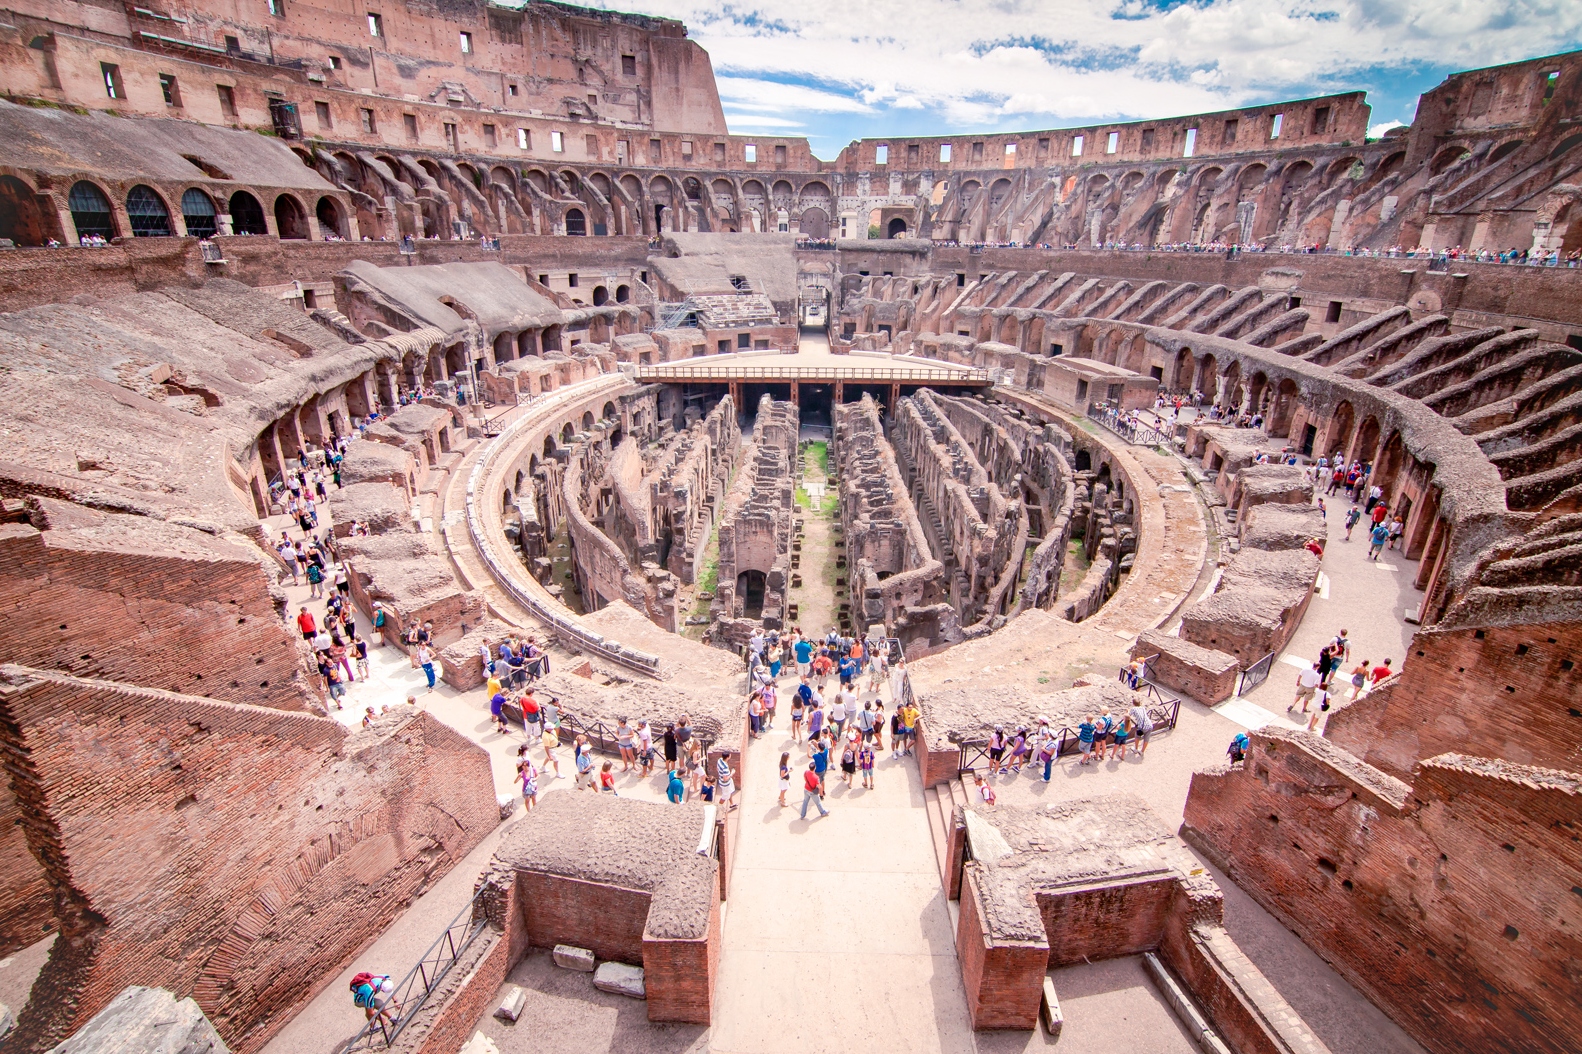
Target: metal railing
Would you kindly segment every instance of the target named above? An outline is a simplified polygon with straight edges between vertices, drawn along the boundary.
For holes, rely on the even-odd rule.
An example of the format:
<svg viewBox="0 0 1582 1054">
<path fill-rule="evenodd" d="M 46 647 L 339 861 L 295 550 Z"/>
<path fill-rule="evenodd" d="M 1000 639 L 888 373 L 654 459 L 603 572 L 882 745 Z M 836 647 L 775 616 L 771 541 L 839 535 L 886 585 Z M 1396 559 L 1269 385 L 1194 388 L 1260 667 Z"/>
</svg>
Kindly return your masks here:
<svg viewBox="0 0 1582 1054">
<path fill-rule="evenodd" d="M 1269 676 L 1276 653 L 1271 652 L 1241 672 L 1236 695 L 1243 697 L 1261 685 Z"/>
<path fill-rule="evenodd" d="M 481 912 L 473 918 L 484 889 L 480 889 L 405 977 L 397 984 L 394 992 L 363 1028 L 341 1049 L 347 1054 L 359 1051 L 388 1049 L 408 1024 L 413 1020 L 453 966 L 488 923 Z"/>
<path fill-rule="evenodd" d="M 579 719 L 574 715 L 561 712 L 557 732 L 562 745 L 571 745 L 579 735 L 587 736 L 591 748 L 600 754 L 619 756 L 619 740 L 617 727 L 608 725 L 600 720 L 589 722 Z M 702 744 L 705 754 L 711 749 L 716 738 L 701 731 L 694 725 L 692 729 L 692 738 Z M 649 729 L 654 732 L 653 739 L 657 749 L 663 738 L 663 730 L 654 730 L 652 723 Z M 635 726 L 631 726 L 634 748 L 637 739 Z"/>
<path fill-rule="evenodd" d="M 1143 698 L 1145 708 L 1156 732 L 1173 730 L 1178 723 L 1182 700 L 1169 694 L 1151 681 L 1144 681 L 1135 689 Z M 974 771 L 979 764 L 987 764 L 989 760 L 989 739 L 963 740 L 959 745 L 958 762 L 958 773 Z M 1067 725 L 1054 731 L 1056 748 L 1054 757 L 1058 759 L 1080 749 L 1080 733 Z M 1037 764 L 1036 746 L 1029 739 L 1029 753 L 1021 764 Z M 1002 763 L 1009 763 L 1009 757 L 1002 757 Z"/>
<path fill-rule="evenodd" d="M 800 366 L 787 363 L 771 365 L 689 365 L 684 362 L 636 367 L 636 378 L 640 381 L 752 381 L 824 381 L 904 383 L 913 384 L 989 384 L 991 379 L 987 370 L 973 368 L 951 369 L 940 367 Z"/>
<path fill-rule="evenodd" d="M 1104 404 L 1091 404 L 1087 411 L 1087 417 L 1133 444 L 1144 445 L 1172 444 L 1173 436 L 1169 429 L 1145 424 L 1139 420 L 1133 420 L 1123 412 Z"/>
</svg>

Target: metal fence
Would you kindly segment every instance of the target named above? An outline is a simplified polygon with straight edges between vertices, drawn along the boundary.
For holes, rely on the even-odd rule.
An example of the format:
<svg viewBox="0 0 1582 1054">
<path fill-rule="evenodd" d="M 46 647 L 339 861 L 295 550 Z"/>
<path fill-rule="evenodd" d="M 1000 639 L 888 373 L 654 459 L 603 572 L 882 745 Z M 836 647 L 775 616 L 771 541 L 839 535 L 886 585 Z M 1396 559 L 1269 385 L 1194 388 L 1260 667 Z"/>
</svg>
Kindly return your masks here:
<svg viewBox="0 0 1582 1054">
<path fill-rule="evenodd" d="M 1272 652 L 1242 671 L 1238 685 L 1237 692 L 1237 697 L 1243 697 L 1261 685 L 1269 677 L 1276 654 Z"/>
<path fill-rule="evenodd" d="M 1156 732 L 1173 730 L 1178 722 L 1181 705 L 1180 697 L 1172 696 L 1151 681 L 1142 681 L 1135 690 L 1144 700 L 1144 705 Z M 981 764 L 986 765 L 989 761 L 989 739 L 964 740 L 959 746 L 958 773 L 973 772 Z M 1067 726 L 1063 726 L 1054 732 L 1056 748 L 1055 759 L 1080 750 L 1080 732 Z M 1037 764 L 1036 747 L 1029 742 L 1029 755 L 1023 760 L 1022 764 Z M 1001 760 L 1008 762 L 1008 757 Z"/>
<path fill-rule="evenodd" d="M 1133 419 L 1128 414 L 1104 404 L 1093 404 L 1088 407 L 1087 416 L 1092 420 L 1132 443 L 1140 445 L 1171 445 L 1174 435 L 1169 429 L 1146 424 L 1139 419 Z"/>
<path fill-rule="evenodd" d="M 484 892 L 480 889 L 411 970 L 397 985 L 380 1010 L 342 1049 L 348 1054 L 359 1051 L 386 1049 L 392 1046 L 402 1031 L 415 1017 L 465 951 L 488 924 L 480 911 L 474 919 L 475 910 Z"/>
<path fill-rule="evenodd" d="M 940 367 L 884 366 L 834 366 L 830 367 L 800 366 L 788 363 L 772 365 L 689 365 L 682 362 L 658 365 L 638 366 L 635 379 L 645 382 L 705 381 L 822 382 L 857 382 L 923 384 L 990 384 L 988 371 L 980 369 L 949 369 Z"/>
</svg>

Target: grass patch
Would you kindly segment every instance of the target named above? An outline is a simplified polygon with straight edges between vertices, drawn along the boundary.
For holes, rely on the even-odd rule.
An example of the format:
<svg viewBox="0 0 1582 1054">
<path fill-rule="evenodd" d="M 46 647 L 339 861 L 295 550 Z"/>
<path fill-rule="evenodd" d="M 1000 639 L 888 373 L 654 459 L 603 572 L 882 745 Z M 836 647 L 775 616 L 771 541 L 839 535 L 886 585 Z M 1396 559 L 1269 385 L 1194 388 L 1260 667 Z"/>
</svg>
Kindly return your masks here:
<svg viewBox="0 0 1582 1054">
<path fill-rule="evenodd" d="M 1062 595 L 1076 588 L 1080 583 L 1091 564 L 1086 555 L 1084 541 L 1080 538 L 1074 538 L 1069 541 L 1061 575 L 1060 591 Z"/>
<path fill-rule="evenodd" d="M 819 474 L 828 477 L 828 443 L 824 440 L 811 440 L 806 443 L 804 449 L 804 463 L 810 468 L 815 465 Z"/>
</svg>

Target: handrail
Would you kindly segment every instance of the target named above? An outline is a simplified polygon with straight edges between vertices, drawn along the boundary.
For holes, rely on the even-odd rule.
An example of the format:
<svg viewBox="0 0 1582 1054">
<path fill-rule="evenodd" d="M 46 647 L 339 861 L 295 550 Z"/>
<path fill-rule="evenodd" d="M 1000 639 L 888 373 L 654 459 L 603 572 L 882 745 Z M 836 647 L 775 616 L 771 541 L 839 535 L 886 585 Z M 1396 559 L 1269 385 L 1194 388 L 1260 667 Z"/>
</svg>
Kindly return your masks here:
<svg viewBox="0 0 1582 1054">
<path fill-rule="evenodd" d="M 346 1053 L 391 1047 L 401 1032 L 413 1019 L 452 967 L 487 924 L 487 919 L 476 909 L 487 887 L 480 887 L 466 907 L 452 920 L 445 930 L 396 987 L 395 991 L 385 1004 L 341 1050 Z"/>
<path fill-rule="evenodd" d="M 1140 422 L 1133 422 L 1118 410 L 1106 404 L 1090 404 L 1087 409 L 1087 417 L 1133 444 L 1144 445 L 1171 444 L 1173 437 L 1169 430 L 1145 425 Z"/>
<path fill-rule="evenodd" d="M 745 380 L 760 379 L 825 381 L 829 380 L 856 381 L 864 380 L 913 383 L 986 384 L 992 382 L 987 370 L 973 368 L 954 370 L 941 367 L 874 367 L 832 366 L 828 367 L 800 366 L 787 363 L 774 365 L 715 365 L 703 366 L 669 363 L 636 367 L 636 378 L 640 381 L 707 380 Z"/>
<path fill-rule="evenodd" d="M 1276 653 L 1271 652 L 1242 671 L 1238 682 L 1237 697 L 1243 697 L 1261 685 L 1269 676 Z"/>
<path fill-rule="evenodd" d="M 1178 723 L 1181 705 L 1181 698 L 1168 694 L 1152 681 L 1143 681 L 1135 690 L 1150 702 L 1144 704 L 1156 731 L 1174 729 Z M 973 771 L 977 761 L 987 760 L 988 738 L 961 741 L 958 754 L 958 773 Z M 1055 758 L 1059 758 L 1078 749 L 1081 735 L 1069 726 L 1062 726 L 1055 731 L 1056 743 Z M 1037 755 L 1030 754 L 1026 763 L 1032 763 Z"/>
</svg>

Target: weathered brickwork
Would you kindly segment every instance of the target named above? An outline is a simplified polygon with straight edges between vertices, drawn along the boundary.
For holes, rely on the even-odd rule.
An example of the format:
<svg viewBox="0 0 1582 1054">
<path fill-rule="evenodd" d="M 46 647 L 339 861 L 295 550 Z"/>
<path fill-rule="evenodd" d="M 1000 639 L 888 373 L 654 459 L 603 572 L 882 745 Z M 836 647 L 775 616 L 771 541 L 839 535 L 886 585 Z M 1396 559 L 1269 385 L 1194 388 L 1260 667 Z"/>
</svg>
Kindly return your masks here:
<svg viewBox="0 0 1582 1054">
<path fill-rule="evenodd" d="M 256 1051 L 312 991 L 316 981 L 371 940 L 408 902 L 475 846 L 500 821 L 486 753 L 428 715 L 399 710 L 368 731 L 352 733 L 328 719 L 6 667 L 0 693 L 0 742 L 22 812 L 29 847 L 50 874 L 62 934 L 19 1021 L 15 1050 L 42 1050 L 86 1020 L 129 983 L 156 984 L 195 998 L 234 1050 Z"/>
<path fill-rule="evenodd" d="M 1255 733 L 1246 765 L 1195 774 L 1186 807 L 1185 835 L 1428 1049 L 1444 1053 L 1486 1049 L 1495 1035 L 1502 1048 L 1555 1054 L 1572 1050 L 1582 1022 L 1578 1015 L 1576 962 L 1582 961 L 1582 904 L 1577 832 L 1582 826 L 1582 784 L 1573 774 L 1452 753 L 1417 763 L 1410 786 L 1308 732 L 1265 730 Z"/>
<path fill-rule="evenodd" d="M 45 871 L 28 849 L 20 808 L 7 780 L 0 780 L 0 956 L 6 956 L 43 938 L 54 928 L 53 896 Z"/>
<path fill-rule="evenodd" d="M 187 528 L 138 517 L 89 514 L 92 524 L 39 531 L 23 524 L 0 524 L 0 652 L 10 661 L 165 689 L 287 709 L 305 710 L 317 700 L 303 678 L 302 654 L 280 620 L 262 562 L 254 553 Z"/>
</svg>

